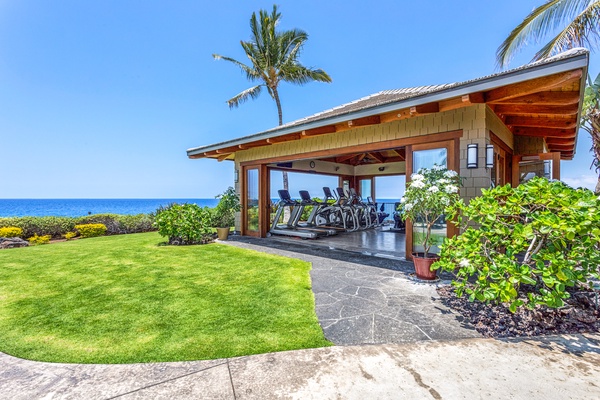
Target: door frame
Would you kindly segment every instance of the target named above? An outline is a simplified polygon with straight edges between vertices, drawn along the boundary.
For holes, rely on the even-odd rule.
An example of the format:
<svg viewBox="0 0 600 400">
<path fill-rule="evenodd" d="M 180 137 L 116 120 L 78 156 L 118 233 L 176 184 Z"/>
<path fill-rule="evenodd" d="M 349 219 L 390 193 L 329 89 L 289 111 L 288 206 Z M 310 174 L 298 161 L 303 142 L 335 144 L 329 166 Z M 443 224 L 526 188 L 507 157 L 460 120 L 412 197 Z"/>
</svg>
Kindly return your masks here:
<svg viewBox="0 0 600 400">
<path fill-rule="evenodd" d="M 447 140 L 406 146 L 406 184 L 408 184 L 413 173 L 413 152 L 416 151 L 427 150 L 441 148 L 447 148 L 447 168 L 460 174 L 460 138 Z M 406 222 L 406 237 L 406 247 L 405 252 L 407 260 L 412 260 L 413 246 L 413 226 L 409 218 Z M 447 223 L 446 237 L 453 237 L 459 233 L 458 229 L 453 223 Z"/>
</svg>

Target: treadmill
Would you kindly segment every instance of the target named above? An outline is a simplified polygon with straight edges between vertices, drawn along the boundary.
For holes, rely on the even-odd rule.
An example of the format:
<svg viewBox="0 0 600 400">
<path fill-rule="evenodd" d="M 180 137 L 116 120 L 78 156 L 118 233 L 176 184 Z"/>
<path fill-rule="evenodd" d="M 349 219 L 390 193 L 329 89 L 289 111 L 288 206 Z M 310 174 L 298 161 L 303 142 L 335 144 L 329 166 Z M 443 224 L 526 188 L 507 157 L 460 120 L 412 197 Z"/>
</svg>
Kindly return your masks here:
<svg viewBox="0 0 600 400">
<path fill-rule="evenodd" d="M 270 230 L 271 234 L 299 237 L 305 239 L 315 239 L 320 236 L 324 236 L 328 235 L 327 231 L 304 228 L 294 226 L 293 222 L 297 217 L 297 213 L 301 211 L 301 206 L 299 202 L 292 200 L 288 190 L 278 190 L 280 200 L 278 204 L 278 208 Z M 285 207 L 293 207 L 288 223 L 278 224 Z"/>
</svg>

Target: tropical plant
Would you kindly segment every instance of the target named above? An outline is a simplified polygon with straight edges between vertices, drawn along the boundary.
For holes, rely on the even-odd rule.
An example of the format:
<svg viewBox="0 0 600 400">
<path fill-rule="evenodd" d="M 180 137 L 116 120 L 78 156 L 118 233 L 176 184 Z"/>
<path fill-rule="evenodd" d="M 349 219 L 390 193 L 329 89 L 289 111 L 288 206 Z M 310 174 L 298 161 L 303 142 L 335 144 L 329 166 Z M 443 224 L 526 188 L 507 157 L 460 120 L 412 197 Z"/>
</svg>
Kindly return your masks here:
<svg viewBox="0 0 600 400">
<path fill-rule="evenodd" d="M 437 165 L 430 169 L 428 168 L 422 168 L 418 172 L 411 175 L 411 181 L 407 183 L 405 192 L 398 209 L 402 211 L 401 218 L 405 221 L 409 219 L 415 224 L 421 224 L 423 228 L 423 234 L 420 236 L 422 245 L 424 249 L 424 257 L 427 258 L 434 241 L 431 231 L 434 225 L 440 221 L 446 210 L 460 199 L 459 188 L 461 184 L 461 180 L 456 172 Z"/>
<path fill-rule="evenodd" d="M 537 42 L 558 30 L 558 33 L 535 54 L 534 60 L 539 60 L 575 47 L 585 47 L 591 49 L 596 49 L 600 37 L 600 0 L 549 0 L 533 10 L 509 35 L 496 51 L 497 62 L 500 67 L 506 67 L 515 53 L 528 43 Z"/>
<path fill-rule="evenodd" d="M 212 226 L 219 228 L 231 228 L 235 223 L 235 213 L 241 210 L 239 198 L 233 187 L 229 187 L 224 192 L 216 197 L 219 201 L 218 205 L 214 208 L 212 216 Z"/>
<path fill-rule="evenodd" d="M 159 234 L 168 238 L 169 245 L 178 245 L 204 244 L 212 241 L 213 237 L 211 226 L 212 219 L 211 210 L 207 207 L 202 208 L 195 204 L 178 204 L 174 203 L 165 207 L 161 207 L 156 211 L 155 222 Z"/>
<path fill-rule="evenodd" d="M 231 108 L 238 106 L 249 98 L 256 99 L 264 86 L 276 103 L 279 117 L 279 125 L 282 125 L 282 111 L 278 87 L 281 81 L 302 85 L 312 81 L 331 82 L 329 75 L 323 70 L 304 67 L 298 60 L 301 50 L 308 38 L 307 32 L 297 29 L 282 31 L 276 30 L 281 17 L 275 4 L 270 15 L 264 10 L 259 10 L 259 17 L 254 12 L 250 20 L 251 36 L 250 41 L 240 41 L 241 45 L 251 64 L 247 65 L 232 58 L 216 54 L 212 54 L 214 58 L 228 61 L 236 65 L 245 73 L 248 80 L 254 82 L 260 81 L 261 83 L 243 91 L 226 102 Z"/>
<path fill-rule="evenodd" d="M 600 0 L 549 0 L 532 11 L 509 35 L 497 50 L 497 62 L 500 67 L 506 67 L 515 53 L 521 48 L 530 42 L 537 42 L 551 33 L 558 31 L 556 35 L 535 54 L 533 60 L 539 60 L 575 47 L 586 47 L 592 50 L 597 48 L 600 37 Z M 594 83 L 590 82 L 586 90 L 586 96 L 581 117 L 581 127 L 590 133 L 592 141 L 593 165 L 599 175 L 595 191 L 600 194 L 600 151 L 599 110 L 598 106 L 600 99 L 598 91 L 599 75 Z"/>
<path fill-rule="evenodd" d="M 442 268 L 456 275 L 452 283 L 458 295 L 468 294 L 470 301 L 503 303 L 513 311 L 524 305 L 532 309 L 539 304 L 559 308 L 570 295 L 568 288 L 575 289 L 579 286 L 591 286 L 594 279 L 599 279 L 600 251 L 600 198 L 587 189 L 574 189 L 559 181 L 536 177 L 515 188 L 505 185 L 482 191 L 482 195 L 470 201 L 468 205 L 458 201 L 450 210 L 450 217 L 457 219 L 459 225 L 464 231 L 461 235 L 447 240 L 441 245 L 440 260 L 433 265 L 432 269 Z"/>
<path fill-rule="evenodd" d="M 589 83 L 585 90 L 585 94 L 582 113 L 582 122 L 581 127 L 587 131 L 592 138 L 592 152 L 594 157 L 592 166 L 599 175 L 595 190 L 596 194 L 600 194 L 600 73 L 593 83 L 588 75 Z"/>
<path fill-rule="evenodd" d="M 256 99 L 264 87 L 275 102 L 277 107 L 279 125 L 283 124 L 282 108 L 280 99 L 279 86 L 281 81 L 299 85 L 303 85 L 312 81 L 331 82 L 331 78 L 324 70 L 309 68 L 301 65 L 298 59 L 302 49 L 308 38 L 308 34 L 300 29 L 294 29 L 282 31 L 277 30 L 281 16 L 275 4 L 270 15 L 266 10 L 260 10 L 258 18 L 255 12 L 250 19 L 251 37 L 249 41 L 239 41 L 250 62 L 250 66 L 235 59 L 217 54 L 213 54 L 214 58 L 231 62 L 240 68 L 245 74 L 249 81 L 261 83 L 239 93 L 227 101 L 230 108 L 237 107 L 249 98 Z M 288 191 L 288 179 L 287 172 L 283 170 L 283 188 Z"/>
</svg>

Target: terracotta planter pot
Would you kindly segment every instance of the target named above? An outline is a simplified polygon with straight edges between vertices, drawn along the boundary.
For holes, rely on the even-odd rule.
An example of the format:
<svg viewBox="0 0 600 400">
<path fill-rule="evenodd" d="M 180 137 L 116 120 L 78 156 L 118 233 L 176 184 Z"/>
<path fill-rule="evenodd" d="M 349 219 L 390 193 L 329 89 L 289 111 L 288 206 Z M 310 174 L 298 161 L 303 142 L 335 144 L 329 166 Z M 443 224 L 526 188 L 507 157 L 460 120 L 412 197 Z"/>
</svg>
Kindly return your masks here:
<svg viewBox="0 0 600 400">
<path fill-rule="evenodd" d="M 226 228 L 216 228 L 217 232 L 217 236 L 219 240 L 227 240 L 228 236 L 230 232 L 230 228 L 228 227 Z"/>
<path fill-rule="evenodd" d="M 435 280 L 437 277 L 437 271 L 431 271 L 431 265 L 438 260 L 439 260 L 439 256 L 430 254 L 428 258 L 423 257 L 424 253 L 413 253 L 413 260 L 416 274 L 417 278 L 424 280 Z"/>
</svg>

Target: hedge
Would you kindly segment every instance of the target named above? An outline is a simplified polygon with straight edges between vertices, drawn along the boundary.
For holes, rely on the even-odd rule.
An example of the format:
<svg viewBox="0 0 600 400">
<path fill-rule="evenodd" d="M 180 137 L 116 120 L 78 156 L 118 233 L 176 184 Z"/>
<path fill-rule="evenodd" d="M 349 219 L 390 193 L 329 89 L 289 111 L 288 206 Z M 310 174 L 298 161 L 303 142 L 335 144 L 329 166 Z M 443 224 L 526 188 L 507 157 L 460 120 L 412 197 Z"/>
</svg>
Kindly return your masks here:
<svg viewBox="0 0 600 400">
<path fill-rule="evenodd" d="M 153 225 L 154 219 L 154 214 L 121 215 L 115 214 L 95 214 L 82 217 L 56 217 L 52 216 L 38 217 L 0 217 L 0 228 L 15 227 L 22 229 L 22 237 L 27 238 L 35 235 L 42 236 L 49 235 L 54 238 L 59 238 L 63 235 L 74 230 L 76 225 L 101 223 L 106 226 L 107 230 L 106 235 L 148 232 L 157 230 Z"/>
</svg>

